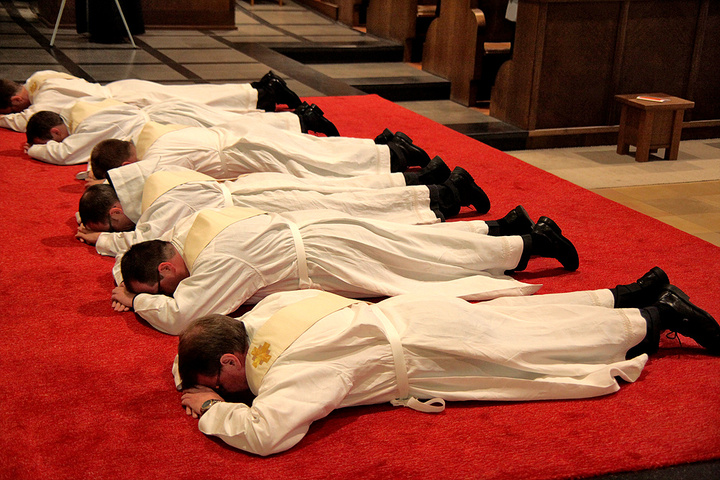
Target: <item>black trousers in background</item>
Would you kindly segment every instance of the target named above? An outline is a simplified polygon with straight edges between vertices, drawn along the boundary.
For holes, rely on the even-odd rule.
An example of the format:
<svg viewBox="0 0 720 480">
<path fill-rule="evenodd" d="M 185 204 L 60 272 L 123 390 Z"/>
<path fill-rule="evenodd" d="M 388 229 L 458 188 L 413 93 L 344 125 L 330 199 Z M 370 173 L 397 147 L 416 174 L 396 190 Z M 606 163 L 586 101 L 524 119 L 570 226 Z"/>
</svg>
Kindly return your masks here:
<svg viewBox="0 0 720 480">
<path fill-rule="evenodd" d="M 100 43 L 122 43 L 127 36 L 126 31 L 114 0 L 75 0 L 77 33 L 83 33 L 88 32 L 90 36 L 90 41 Z M 144 21 L 142 13 L 141 0 L 119 0 L 129 28 L 133 35 L 145 33 Z"/>
</svg>

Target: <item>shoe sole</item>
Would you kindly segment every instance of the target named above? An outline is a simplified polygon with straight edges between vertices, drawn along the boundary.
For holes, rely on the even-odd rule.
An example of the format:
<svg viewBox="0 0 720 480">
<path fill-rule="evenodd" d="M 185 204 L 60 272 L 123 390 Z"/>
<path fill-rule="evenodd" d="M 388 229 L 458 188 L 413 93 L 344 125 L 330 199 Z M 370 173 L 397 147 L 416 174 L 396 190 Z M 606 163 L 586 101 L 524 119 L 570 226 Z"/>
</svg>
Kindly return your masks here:
<svg viewBox="0 0 720 480">
<path fill-rule="evenodd" d="M 643 276 L 650 274 L 655 274 L 660 280 L 663 284 L 670 285 L 669 277 L 668 276 L 660 267 L 656 266 L 649 271 L 649 272 L 644 275 Z M 638 281 L 640 280 L 639 278 Z"/>
<path fill-rule="evenodd" d="M 424 150 L 417 146 L 413 144 L 413 142 L 411 138 L 402 132 L 397 131 L 394 136 L 401 139 L 407 143 L 420 154 L 424 156 L 422 163 L 421 161 L 419 167 L 424 168 L 430 162 L 430 158 L 428 154 Z"/>
<path fill-rule="evenodd" d="M 515 209 L 512 210 L 516 211 L 521 212 L 521 217 L 528 221 L 531 227 L 531 228 L 535 226 L 535 222 L 532 220 L 530 216 L 526 210 L 522 205 L 518 205 Z"/>
<path fill-rule="evenodd" d="M 575 271 L 579 268 L 579 256 L 577 250 L 569 239 L 564 236 L 560 227 L 556 223 L 555 221 L 545 216 L 541 216 L 536 225 L 542 226 L 543 225 L 547 225 L 550 229 L 555 231 L 559 236 L 563 244 L 571 249 L 576 254 L 570 259 L 566 259 L 573 263 L 569 263 L 559 258 L 557 258 L 566 270 Z"/>
<path fill-rule="evenodd" d="M 713 316 L 690 301 L 689 296 L 678 287 L 673 285 L 668 285 L 664 290 L 671 292 L 679 298 L 689 306 L 691 310 L 695 310 L 698 312 L 708 320 L 717 324 L 717 322 Z M 697 343 L 713 353 L 716 354 L 720 353 L 720 345 L 712 345 L 708 342 L 701 342 L 695 339 L 691 335 L 681 332 L 677 332 L 683 335 L 694 339 Z"/>
</svg>

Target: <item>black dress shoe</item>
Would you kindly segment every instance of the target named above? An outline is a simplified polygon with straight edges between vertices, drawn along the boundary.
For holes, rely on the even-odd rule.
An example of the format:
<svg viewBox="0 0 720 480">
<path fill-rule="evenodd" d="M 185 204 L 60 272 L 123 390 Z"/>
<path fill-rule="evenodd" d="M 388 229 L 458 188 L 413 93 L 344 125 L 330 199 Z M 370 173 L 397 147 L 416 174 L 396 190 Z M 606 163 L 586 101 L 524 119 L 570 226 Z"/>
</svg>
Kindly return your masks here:
<svg viewBox="0 0 720 480">
<path fill-rule="evenodd" d="M 404 171 L 407 167 L 414 166 L 424 167 L 428 165 L 430 161 L 429 155 L 422 149 L 413 144 L 412 140 L 405 134 L 401 132 L 396 132 L 390 140 L 388 140 L 387 145 L 391 151 L 391 157 L 395 156 L 394 161 L 397 169 L 393 169 L 393 171 Z"/>
<path fill-rule="evenodd" d="M 618 285 L 611 290 L 615 298 L 615 308 L 642 308 L 651 305 L 658 300 L 659 296 L 670 283 L 667 274 L 658 266 L 654 267 L 633 283 L 624 285 Z"/>
<path fill-rule="evenodd" d="M 294 113 L 300 117 L 301 129 L 303 133 L 307 133 L 311 132 L 322 133 L 329 137 L 332 136 L 339 136 L 339 133 L 334 124 L 324 117 L 324 112 L 315 104 L 310 105 L 304 102 L 295 109 Z"/>
<path fill-rule="evenodd" d="M 386 128 L 385 130 L 374 139 L 375 144 L 381 144 L 385 145 L 394 137 L 394 133 L 393 133 L 388 129 Z"/>
<path fill-rule="evenodd" d="M 720 354 L 720 326 L 710 314 L 690 302 L 688 295 L 677 287 L 669 284 L 664 289 L 655 305 L 660 312 L 661 328 L 669 330 L 691 338 L 714 354 Z"/>
<path fill-rule="evenodd" d="M 496 220 L 499 230 L 499 236 L 520 235 L 526 235 L 531 233 L 535 223 L 522 205 L 519 205 L 512 210 L 500 219 Z"/>
<path fill-rule="evenodd" d="M 439 185 L 446 181 L 451 176 L 451 171 L 444 161 L 439 156 L 435 156 L 428 164 L 428 165 L 417 172 L 419 183 L 425 185 Z"/>
<path fill-rule="evenodd" d="M 277 104 L 285 104 L 291 109 L 297 108 L 301 103 L 301 101 L 297 94 L 288 87 L 284 79 L 276 75 L 270 70 L 258 83 L 261 88 L 263 88 L 273 96 Z"/>
<path fill-rule="evenodd" d="M 475 210 L 482 214 L 487 213 L 490 208 L 490 200 L 483 190 L 478 186 L 470 174 L 466 170 L 461 167 L 455 167 L 448 178 L 443 184 L 455 192 L 460 206 L 468 206 L 472 205 Z"/>
<path fill-rule="evenodd" d="M 573 244 L 565 237 L 563 236 L 560 228 L 553 220 L 546 216 L 542 216 L 533 228 L 530 236 L 532 243 L 531 254 L 543 257 L 557 259 L 563 266 L 566 270 L 575 271 L 579 266 L 579 259 L 577 251 Z"/>
</svg>

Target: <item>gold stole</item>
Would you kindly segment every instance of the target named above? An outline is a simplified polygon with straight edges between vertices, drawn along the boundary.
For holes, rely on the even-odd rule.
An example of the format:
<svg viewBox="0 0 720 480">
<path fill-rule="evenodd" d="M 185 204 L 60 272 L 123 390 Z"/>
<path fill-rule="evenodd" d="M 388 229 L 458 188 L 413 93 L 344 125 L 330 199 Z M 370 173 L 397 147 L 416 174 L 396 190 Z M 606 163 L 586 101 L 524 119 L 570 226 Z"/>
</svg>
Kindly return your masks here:
<svg viewBox="0 0 720 480">
<path fill-rule="evenodd" d="M 138 159 L 143 159 L 147 151 L 156 140 L 164 134 L 186 128 L 188 126 L 172 124 L 161 124 L 153 121 L 149 121 L 143 127 L 138 137 L 136 144 L 136 154 Z"/>
<path fill-rule="evenodd" d="M 278 310 L 255 334 L 249 347 L 246 359 L 246 374 L 249 387 L 253 393 L 257 394 L 262 380 L 267 372 L 279 356 L 306 331 L 319 320 L 330 314 L 360 301 L 346 298 L 332 293 L 319 291 L 317 296 L 307 298 Z"/>
<path fill-rule="evenodd" d="M 29 78 L 27 83 L 26 88 L 31 97 L 35 94 L 40 87 L 48 80 L 57 78 L 62 79 L 75 79 L 76 77 L 62 72 L 50 71 L 45 71 L 43 72 L 34 74 Z"/>
<path fill-rule="evenodd" d="M 88 117 L 101 111 L 114 106 L 125 105 L 121 102 L 110 99 L 106 99 L 99 102 L 89 102 L 79 101 L 71 108 L 68 128 L 70 133 L 74 133 L 80 123 Z"/>
<path fill-rule="evenodd" d="M 157 198 L 172 189 L 180 185 L 192 182 L 203 181 L 213 181 L 213 178 L 199 172 L 189 170 L 185 171 L 162 171 L 154 173 L 148 177 L 144 185 L 142 199 L 141 212 L 144 213 Z"/>
<path fill-rule="evenodd" d="M 230 207 L 220 210 L 202 210 L 196 217 L 187 235 L 184 246 L 183 257 L 189 272 L 192 273 L 193 267 L 196 259 L 201 252 L 210 242 L 214 238 L 227 227 L 239 221 L 255 216 L 268 213 L 263 211 L 249 208 L 239 207 Z"/>
</svg>

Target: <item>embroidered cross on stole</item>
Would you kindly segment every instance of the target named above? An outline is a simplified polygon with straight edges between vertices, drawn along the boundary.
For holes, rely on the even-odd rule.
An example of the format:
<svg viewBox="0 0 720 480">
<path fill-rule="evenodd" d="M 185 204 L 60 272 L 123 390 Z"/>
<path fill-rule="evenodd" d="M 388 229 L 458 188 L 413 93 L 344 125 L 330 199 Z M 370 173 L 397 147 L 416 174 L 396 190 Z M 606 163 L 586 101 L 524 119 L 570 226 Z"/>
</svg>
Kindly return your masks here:
<svg viewBox="0 0 720 480">
<path fill-rule="evenodd" d="M 246 373 L 249 387 L 253 393 L 257 394 L 263 378 L 267 372 L 281 354 L 308 329 L 318 321 L 330 314 L 360 301 L 343 297 L 335 294 L 322 291 L 318 291 L 318 295 L 307 298 L 278 310 L 255 334 L 248 349 L 248 355 L 246 359 Z"/>
<path fill-rule="evenodd" d="M 26 88 L 31 98 L 32 98 L 37 91 L 47 80 L 54 79 L 76 79 L 73 76 L 63 72 L 51 71 L 44 71 L 33 74 L 27 81 Z"/>
</svg>

